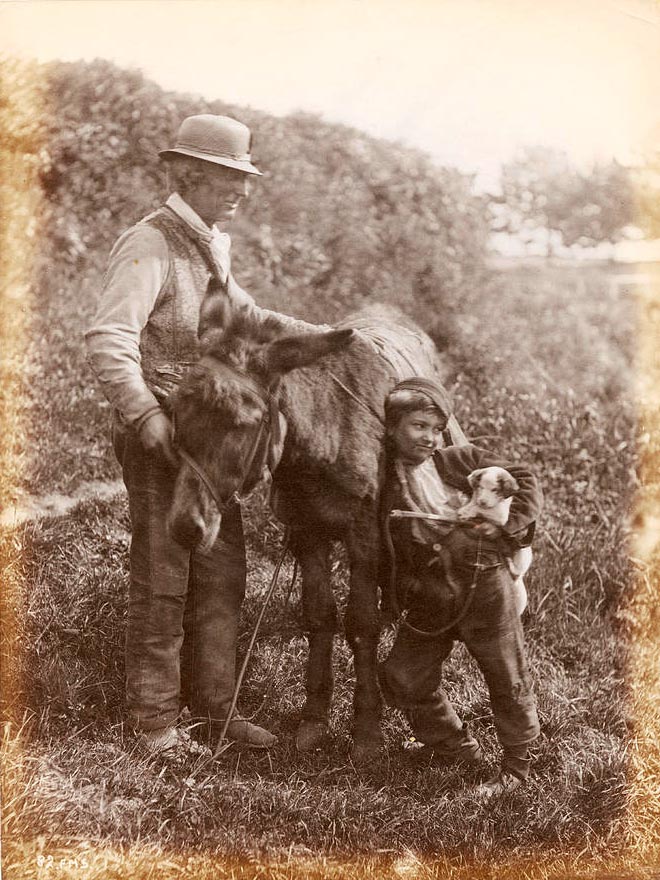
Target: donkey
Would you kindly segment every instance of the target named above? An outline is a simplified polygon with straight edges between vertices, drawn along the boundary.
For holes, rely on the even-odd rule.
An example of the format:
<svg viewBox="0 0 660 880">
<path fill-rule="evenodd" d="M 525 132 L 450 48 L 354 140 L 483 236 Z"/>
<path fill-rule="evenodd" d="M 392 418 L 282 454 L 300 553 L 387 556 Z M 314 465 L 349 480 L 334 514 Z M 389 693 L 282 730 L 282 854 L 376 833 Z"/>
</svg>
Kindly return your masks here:
<svg viewBox="0 0 660 880">
<path fill-rule="evenodd" d="M 273 476 L 271 503 L 277 516 L 290 527 L 291 546 L 301 569 L 303 615 L 309 643 L 305 701 L 295 743 L 301 752 L 318 747 L 326 735 L 333 686 L 332 647 L 337 625 L 337 609 L 330 582 L 330 549 L 335 540 L 345 543 L 350 567 L 350 589 L 345 618 L 346 636 L 353 653 L 355 669 L 354 712 L 352 758 L 367 762 L 382 746 L 381 717 L 382 705 L 377 677 L 376 654 L 379 636 L 378 569 L 380 539 L 378 499 L 384 464 L 384 399 L 399 379 L 418 373 L 437 380 L 440 368 L 436 350 L 428 336 L 398 321 L 361 315 L 334 329 L 296 335 L 283 331 L 280 323 L 239 317 L 227 330 L 207 328 L 200 337 L 201 357 L 184 378 L 173 400 L 176 442 L 183 458 L 168 522 L 174 539 L 187 546 L 210 546 L 217 535 L 223 506 L 248 492 L 261 480 L 266 462 Z M 451 418 L 445 442 L 466 442 L 456 420 Z"/>
</svg>

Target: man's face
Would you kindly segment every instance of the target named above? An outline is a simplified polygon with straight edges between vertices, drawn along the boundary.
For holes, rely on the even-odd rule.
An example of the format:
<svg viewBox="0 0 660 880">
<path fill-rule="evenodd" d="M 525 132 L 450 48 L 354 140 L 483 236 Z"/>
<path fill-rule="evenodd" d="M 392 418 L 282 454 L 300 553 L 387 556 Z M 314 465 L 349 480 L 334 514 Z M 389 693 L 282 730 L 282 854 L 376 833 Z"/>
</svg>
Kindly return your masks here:
<svg viewBox="0 0 660 880">
<path fill-rule="evenodd" d="M 442 444 L 442 432 L 446 425 L 445 418 L 433 410 L 415 410 L 403 414 L 395 428 L 390 430 L 390 436 L 396 447 L 398 456 L 409 464 L 421 464 L 433 454 Z"/>
<path fill-rule="evenodd" d="M 197 185 L 186 194 L 186 201 L 208 226 L 227 223 L 233 219 L 241 200 L 247 196 L 249 191 L 249 174 L 222 166 L 206 163 L 204 167 L 204 176 Z"/>
</svg>

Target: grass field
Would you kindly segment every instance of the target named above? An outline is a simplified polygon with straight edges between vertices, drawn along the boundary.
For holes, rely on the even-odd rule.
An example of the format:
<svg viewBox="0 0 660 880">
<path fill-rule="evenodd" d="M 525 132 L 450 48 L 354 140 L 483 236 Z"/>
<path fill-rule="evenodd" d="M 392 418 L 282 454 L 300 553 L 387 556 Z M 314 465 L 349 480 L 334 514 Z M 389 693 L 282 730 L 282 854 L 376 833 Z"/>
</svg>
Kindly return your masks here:
<svg viewBox="0 0 660 880">
<path fill-rule="evenodd" d="M 479 771 L 461 772 L 404 747 L 409 731 L 401 714 L 386 710 L 386 749 L 378 766 L 357 770 L 347 757 L 353 667 L 344 638 L 337 638 L 333 739 L 328 751 L 300 758 L 291 743 L 302 701 L 305 646 L 296 598 L 283 607 L 289 564 L 260 634 L 242 697 L 243 708 L 280 735 L 269 755 L 227 750 L 216 764 L 197 762 L 175 769 L 141 758 L 122 724 L 123 624 L 126 608 L 128 522 L 125 499 L 84 501 L 65 516 L 27 522 L 2 531 L 4 728 L 3 789 L 3 864 L 7 878 L 363 878 L 638 878 L 660 876 L 660 702 L 658 684 L 657 554 L 652 541 L 653 510 L 657 510 L 658 415 L 654 405 L 658 300 L 645 299 L 642 324 L 631 289 L 612 283 L 608 267 L 523 266 L 497 271 L 487 285 L 468 296 L 445 351 L 459 418 L 468 434 L 482 444 L 532 462 L 542 479 L 547 505 L 528 582 L 530 601 L 525 624 L 543 731 L 530 784 L 495 802 L 484 805 L 473 796 Z M 118 478 L 106 438 L 109 415 L 83 361 L 79 334 L 93 308 L 98 275 L 91 271 L 79 285 L 45 274 L 36 289 L 39 306 L 13 359 L 15 433 L 6 439 L 5 497 L 75 490 L 86 480 Z M 245 647 L 282 540 L 261 491 L 247 502 L 249 578 L 241 647 Z M 471 659 L 457 647 L 447 670 L 447 689 L 495 765 L 498 754 L 485 688 Z M 334 572 L 340 596 L 346 587 L 341 553 Z M 383 633 L 382 652 L 392 643 L 392 628 Z"/>
</svg>

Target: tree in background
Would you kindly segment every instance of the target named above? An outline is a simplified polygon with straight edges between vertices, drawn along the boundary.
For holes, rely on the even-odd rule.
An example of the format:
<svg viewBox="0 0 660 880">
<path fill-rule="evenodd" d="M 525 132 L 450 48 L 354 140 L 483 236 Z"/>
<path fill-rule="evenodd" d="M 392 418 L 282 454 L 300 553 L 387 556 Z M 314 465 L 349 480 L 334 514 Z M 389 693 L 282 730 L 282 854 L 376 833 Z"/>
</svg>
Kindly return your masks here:
<svg viewBox="0 0 660 880">
<path fill-rule="evenodd" d="M 639 199 L 639 225 L 649 238 L 660 238 L 660 148 L 656 145 L 660 144 L 660 123 L 659 121 L 649 133 L 649 141 L 653 146 L 647 150 L 641 165 L 634 168 L 633 173 Z"/>
<path fill-rule="evenodd" d="M 557 227 L 565 246 L 592 246 L 604 242 L 615 243 L 625 237 L 625 229 L 636 222 L 637 210 L 635 194 L 629 170 L 617 162 L 594 165 L 590 173 L 577 175 L 573 194 L 566 201 L 565 216 L 557 215 Z"/>
<path fill-rule="evenodd" d="M 634 190 L 628 170 L 616 161 L 594 165 L 589 172 L 580 171 L 571 163 L 564 152 L 545 147 L 531 147 L 501 167 L 501 195 L 494 198 L 494 229 L 517 235 L 527 244 L 542 240 L 550 257 L 558 240 L 565 246 L 592 246 L 605 242 L 614 243 L 624 237 L 624 230 L 636 221 L 636 206 Z"/>
</svg>

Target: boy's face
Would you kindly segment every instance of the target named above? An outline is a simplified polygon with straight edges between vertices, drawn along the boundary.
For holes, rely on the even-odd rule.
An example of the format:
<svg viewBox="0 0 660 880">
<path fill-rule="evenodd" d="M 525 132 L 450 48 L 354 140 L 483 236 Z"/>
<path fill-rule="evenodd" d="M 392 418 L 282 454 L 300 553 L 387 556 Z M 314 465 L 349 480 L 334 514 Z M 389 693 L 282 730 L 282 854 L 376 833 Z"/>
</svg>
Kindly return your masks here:
<svg viewBox="0 0 660 880">
<path fill-rule="evenodd" d="M 442 432 L 447 424 L 444 417 L 431 410 L 415 410 L 403 414 L 394 428 L 390 430 L 390 436 L 396 447 L 398 456 L 408 464 L 421 464 L 432 455 L 434 451 L 442 445 Z"/>
</svg>

